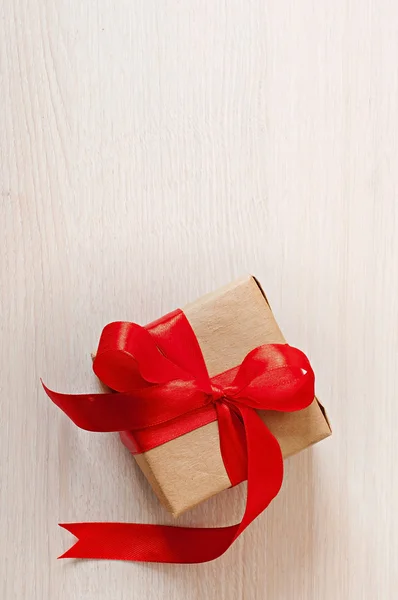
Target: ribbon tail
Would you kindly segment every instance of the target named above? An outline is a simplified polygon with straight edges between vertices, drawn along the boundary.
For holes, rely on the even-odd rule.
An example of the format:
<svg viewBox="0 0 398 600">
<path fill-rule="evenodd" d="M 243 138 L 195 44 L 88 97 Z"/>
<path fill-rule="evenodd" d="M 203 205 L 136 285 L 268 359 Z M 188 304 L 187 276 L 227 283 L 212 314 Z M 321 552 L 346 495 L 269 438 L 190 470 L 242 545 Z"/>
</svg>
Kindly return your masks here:
<svg viewBox="0 0 398 600">
<path fill-rule="evenodd" d="M 277 440 L 255 411 L 248 407 L 240 405 L 239 410 L 245 427 L 247 451 L 247 476 L 248 484 L 246 509 L 236 537 L 258 516 L 264 511 L 279 492 L 283 481 L 283 458 L 281 449 Z"/>
<path fill-rule="evenodd" d="M 134 431 L 156 426 L 182 417 L 187 413 L 186 404 L 188 403 L 192 412 L 206 408 L 206 397 L 194 381 L 186 382 L 182 385 L 177 381 L 172 381 L 162 387 L 163 396 L 156 387 L 149 387 L 129 393 L 73 394 L 63 394 L 51 390 L 42 382 L 43 388 L 52 401 L 79 427 L 88 431 L 106 432 Z M 183 430 L 180 435 L 187 432 Z"/>
<path fill-rule="evenodd" d="M 77 542 L 69 549 L 63 554 L 58 557 L 58 559 L 69 558 L 84 558 L 84 554 L 79 551 L 80 546 L 82 545 L 79 536 L 80 532 L 79 531 L 79 525 L 81 525 L 77 523 L 65 524 L 61 524 L 60 522 L 59 526 L 69 532 L 77 538 L 78 538 Z M 83 550 L 84 553 L 84 547 Z"/>
<path fill-rule="evenodd" d="M 140 524 L 108 523 L 80 523 L 61 525 L 78 538 L 78 542 L 60 558 L 87 558 L 167 563 L 187 563 L 191 564 L 207 562 L 216 559 L 226 551 L 243 531 L 268 505 L 277 494 L 281 486 L 283 474 L 283 464 L 281 451 L 277 441 L 253 409 L 241 406 L 239 410 L 244 425 L 247 449 L 248 492 L 245 513 L 240 524 L 219 528 L 195 528 Z"/>
<path fill-rule="evenodd" d="M 196 564 L 213 560 L 225 552 L 231 544 L 239 526 L 235 525 L 229 527 L 212 529 L 165 526 L 159 525 L 124 523 L 74 523 L 59 525 L 79 538 L 77 542 L 58 558 L 125 560 L 123 561 Z"/>
</svg>

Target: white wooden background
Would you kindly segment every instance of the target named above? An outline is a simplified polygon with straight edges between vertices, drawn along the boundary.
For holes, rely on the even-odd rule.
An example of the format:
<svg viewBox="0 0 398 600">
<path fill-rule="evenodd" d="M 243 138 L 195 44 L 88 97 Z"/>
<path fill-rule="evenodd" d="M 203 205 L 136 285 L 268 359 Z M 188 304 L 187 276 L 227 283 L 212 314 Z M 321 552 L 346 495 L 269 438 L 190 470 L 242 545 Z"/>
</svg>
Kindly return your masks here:
<svg viewBox="0 0 398 600">
<path fill-rule="evenodd" d="M 398 454 L 397 431 L 398 326 L 398 10 L 397 0 L 84 0 L 0 0 L 0 308 L 1 312 L 0 397 L 0 597 L 4 600 L 159 600 L 395 600 L 398 586 Z M 57 528 L 57 521 L 100 520 L 171 522 L 116 435 L 89 434 L 75 428 L 49 401 L 39 386 L 40 376 L 54 389 L 77 392 L 96 389 L 89 359 L 103 325 L 113 319 L 133 319 L 143 323 L 249 271 L 262 281 L 287 338 L 308 352 L 316 368 L 318 394 L 329 410 L 335 436 L 287 462 L 284 489 L 271 507 L 219 561 L 201 566 L 142 565 L 129 563 L 56 561 L 74 538 Z M 243 512 L 244 488 L 223 494 L 181 518 L 181 523 L 216 524 L 233 522 Z"/>
</svg>

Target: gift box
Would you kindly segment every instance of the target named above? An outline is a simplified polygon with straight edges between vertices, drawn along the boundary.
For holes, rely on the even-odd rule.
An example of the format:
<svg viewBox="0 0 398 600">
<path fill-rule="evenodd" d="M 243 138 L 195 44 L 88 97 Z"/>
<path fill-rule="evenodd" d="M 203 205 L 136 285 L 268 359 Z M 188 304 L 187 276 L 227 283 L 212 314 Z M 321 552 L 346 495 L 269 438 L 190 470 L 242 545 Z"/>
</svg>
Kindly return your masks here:
<svg viewBox="0 0 398 600">
<path fill-rule="evenodd" d="M 224 553 L 241 533 L 269 504 L 279 491 L 283 477 L 283 459 L 288 457 L 329 436 L 332 432 L 325 411 L 315 396 L 313 371 L 307 357 L 299 350 L 287 344 L 278 326 L 262 288 L 254 277 L 246 277 L 230 284 L 144 327 L 133 323 L 113 322 L 104 328 L 93 364 L 95 373 L 111 391 L 101 394 L 61 394 L 44 387 L 51 399 L 81 428 L 99 432 L 116 431 L 130 450 L 160 500 L 173 515 L 177 516 L 214 495 L 247 479 L 248 483 L 245 514 L 239 524 L 223 528 L 191 528 L 138 524 L 108 523 L 76 523 L 63 526 L 77 537 L 79 541 L 62 557 L 193 563 L 210 561 Z"/>
<path fill-rule="evenodd" d="M 210 377 L 239 365 L 251 350 L 264 344 L 284 344 L 285 340 L 259 282 L 253 277 L 245 277 L 204 296 L 182 308 L 199 342 Z M 231 486 L 221 454 L 217 420 L 141 454 L 135 454 L 136 460 L 162 504 L 176 517 L 180 514 Z M 285 459 L 328 437 L 332 433 L 325 410 L 316 397 L 313 403 L 305 409 L 295 412 L 258 411 L 262 419 L 279 442 Z M 133 434 L 124 431 L 121 436 L 124 443 L 134 453 L 136 448 Z"/>
</svg>

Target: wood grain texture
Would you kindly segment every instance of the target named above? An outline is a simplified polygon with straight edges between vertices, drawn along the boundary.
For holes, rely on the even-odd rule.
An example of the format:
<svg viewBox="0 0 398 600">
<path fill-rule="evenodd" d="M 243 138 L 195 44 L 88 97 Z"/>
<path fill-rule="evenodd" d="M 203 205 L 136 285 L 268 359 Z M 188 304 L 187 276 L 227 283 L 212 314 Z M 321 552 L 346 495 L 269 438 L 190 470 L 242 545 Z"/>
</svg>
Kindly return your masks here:
<svg viewBox="0 0 398 600">
<path fill-rule="evenodd" d="M 189 0 L 50 1 L 2 0 L 0 7 L 0 373 L 0 595 L 1 599 L 158 600 L 395 600 L 398 587 L 398 473 L 397 469 L 398 295 L 398 5 L 396 0 L 267 0 Z M 284 491 L 220 561 L 200 566 L 171 566 L 100 562 L 56 562 L 56 558 L 72 540 L 55 526 L 58 521 L 99 520 L 170 522 L 131 457 L 113 435 L 94 435 L 78 430 L 50 404 L 40 388 L 39 376 L 56 389 L 75 392 L 96 389 L 89 357 L 105 322 L 127 318 L 145 322 L 249 271 L 261 279 L 286 338 L 307 351 L 316 369 L 318 392 L 329 411 L 335 432 L 333 438 L 287 461 Z M 211 524 L 231 523 L 243 512 L 244 488 L 222 493 L 183 517 L 180 523 Z"/>
</svg>

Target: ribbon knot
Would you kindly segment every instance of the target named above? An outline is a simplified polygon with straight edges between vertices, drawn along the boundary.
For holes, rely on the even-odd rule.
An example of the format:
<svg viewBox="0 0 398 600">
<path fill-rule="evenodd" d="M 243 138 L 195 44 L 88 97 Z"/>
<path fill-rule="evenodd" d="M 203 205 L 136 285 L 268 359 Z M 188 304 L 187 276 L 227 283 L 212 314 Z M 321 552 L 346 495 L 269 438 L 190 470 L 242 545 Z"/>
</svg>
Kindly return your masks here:
<svg viewBox="0 0 398 600">
<path fill-rule="evenodd" d="M 211 560 L 221 555 L 250 523 L 264 510 L 279 491 L 283 476 L 283 461 L 279 444 L 258 415 L 257 410 L 294 411 L 307 407 L 314 399 L 314 375 L 307 357 L 300 351 L 287 345 L 268 344 L 254 349 L 244 359 L 241 365 L 210 378 L 198 341 L 183 311 L 176 311 L 145 328 L 133 323 L 112 323 L 103 330 L 93 368 L 98 377 L 116 393 L 75 395 L 60 394 L 43 387 L 49 396 L 79 427 L 92 431 L 118 431 L 133 452 L 146 452 L 188 432 L 217 420 L 220 439 L 220 449 L 226 470 L 233 486 L 247 477 L 248 491 L 245 513 L 240 523 L 229 527 L 210 529 L 115 523 L 76 523 L 62 526 L 80 539 L 63 557 L 80 558 L 99 558 L 144 561 L 198 563 Z"/>
<path fill-rule="evenodd" d="M 212 389 L 210 397 L 211 397 L 211 401 L 214 405 L 215 404 L 221 400 L 226 399 L 227 399 L 227 397 L 223 389 L 217 385 L 211 384 L 211 389 Z"/>
</svg>

